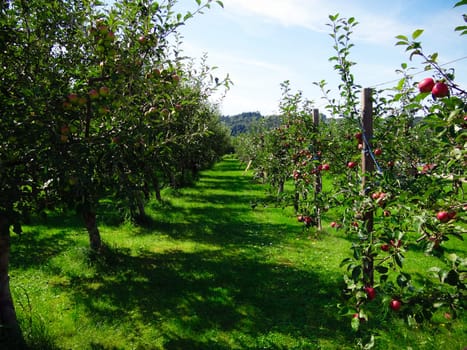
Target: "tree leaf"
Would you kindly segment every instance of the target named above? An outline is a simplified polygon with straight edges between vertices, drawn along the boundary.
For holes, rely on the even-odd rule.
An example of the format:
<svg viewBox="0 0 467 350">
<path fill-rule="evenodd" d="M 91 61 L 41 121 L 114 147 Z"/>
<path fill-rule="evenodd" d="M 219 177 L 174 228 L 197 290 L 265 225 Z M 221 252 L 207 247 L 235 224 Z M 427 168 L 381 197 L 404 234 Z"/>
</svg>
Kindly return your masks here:
<svg viewBox="0 0 467 350">
<path fill-rule="evenodd" d="M 418 38 L 424 31 L 423 29 L 419 29 L 415 30 L 412 34 L 412 39 L 414 40 Z"/>
<path fill-rule="evenodd" d="M 458 7 L 463 5 L 467 5 L 467 0 L 462 0 L 460 1 L 454 5 L 454 7 Z"/>
</svg>

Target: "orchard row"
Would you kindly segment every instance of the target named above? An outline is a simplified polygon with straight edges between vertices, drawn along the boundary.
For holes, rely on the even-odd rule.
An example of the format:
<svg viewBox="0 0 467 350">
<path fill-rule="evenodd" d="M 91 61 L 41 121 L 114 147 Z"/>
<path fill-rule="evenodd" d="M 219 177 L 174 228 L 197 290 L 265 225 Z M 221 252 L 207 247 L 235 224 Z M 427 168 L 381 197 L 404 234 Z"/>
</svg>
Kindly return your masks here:
<svg viewBox="0 0 467 350">
<path fill-rule="evenodd" d="M 102 198 L 110 198 L 122 213 L 122 218 L 144 219 L 144 204 L 154 192 L 158 200 L 163 186 L 180 186 L 196 178 L 199 170 L 214 163 L 229 147 L 228 134 L 221 125 L 217 106 L 208 100 L 216 90 L 229 88 L 229 80 L 214 78 L 212 69 L 205 64 L 205 58 L 198 63 L 181 55 L 181 42 L 177 38 L 177 30 L 191 18 L 216 3 L 222 6 L 220 1 L 197 1 L 196 11 L 183 14 L 176 13 L 176 1 L 163 2 L 118 0 L 106 5 L 97 0 L 25 1 L 14 0 L 0 3 L 0 134 L 0 301 L 0 326 L 13 340 L 21 342 L 21 332 L 17 323 L 8 283 L 8 263 L 10 228 L 20 234 L 22 224 L 34 215 L 57 209 L 73 209 L 80 215 L 89 234 L 91 248 L 98 253 L 102 247 L 96 214 Z"/>
<path fill-rule="evenodd" d="M 339 100 L 331 97 L 325 81 L 317 82 L 328 102 L 327 110 L 332 117 L 327 120 L 321 117 L 301 92 L 292 92 L 288 81 L 282 85 L 281 115 L 282 125 L 272 130 L 263 129 L 235 141 L 238 155 L 256 170 L 257 178 L 266 183 L 283 206 L 292 206 L 304 228 L 319 235 L 321 218 L 331 221 L 331 228 L 345 233 L 352 242 L 352 250 L 342 264 L 346 284 L 345 305 L 341 304 L 342 317 L 348 317 L 354 329 L 371 329 L 371 318 L 381 320 L 396 316 L 405 318 L 412 324 L 429 320 L 436 314 L 445 315 L 448 322 L 465 312 L 467 263 L 465 255 L 450 254 L 443 248 L 448 240 L 465 240 L 467 205 L 464 198 L 467 162 L 467 92 L 457 84 L 451 70 L 442 69 L 436 60 L 437 55 L 425 55 L 418 39 L 423 31 L 417 30 L 410 37 L 398 36 L 398 45 L 405 46 L 411 57 L 421 57 L 432 75 L 416 82 L 409 73 L 410 67 L 404 62 L 399 70 L 403 75 L 396 87 L 379 91 L 372 90 L 369 99 L 354 81 L 351 68 L 356 63 L 349 61 L 351 31 L 358 23 L 352 18 L 348 19 L 330 15 L 336 54 L 330 59 L 340 76 Z M 405 269 L 404 260 L 411 249 L 422 250 L 433 259 L 433 268 L 427 271 L 423 281 L 415 282 Z M 361 96 L 368 101 L 368 105 L 360 106 Z M 370 123 L 363 117 L 371 109 Z M 323 186 L 324 181 L 332 185 Z"/>
</svg>

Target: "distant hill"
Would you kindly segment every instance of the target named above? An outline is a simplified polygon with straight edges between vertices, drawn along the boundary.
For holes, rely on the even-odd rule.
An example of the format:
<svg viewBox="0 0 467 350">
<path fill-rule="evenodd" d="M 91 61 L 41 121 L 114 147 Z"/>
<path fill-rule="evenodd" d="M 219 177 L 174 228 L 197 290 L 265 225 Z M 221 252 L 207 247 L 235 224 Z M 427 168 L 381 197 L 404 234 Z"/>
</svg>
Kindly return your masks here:
<svg viewBox="0 0 467 350">
<path fill-rule="evenodd" d="M 231 135 L 236 136 L 240 134 L 249 132 L 253 128 L 260 123 L 271 129 L 280 125 L 280 120 L 279 116 L 263 116 L 258 112 L 245 112 L 240 114 L 231 116 L 222 116 L 221 121 L 225 126 L 231 130 Z"/>
</svg>

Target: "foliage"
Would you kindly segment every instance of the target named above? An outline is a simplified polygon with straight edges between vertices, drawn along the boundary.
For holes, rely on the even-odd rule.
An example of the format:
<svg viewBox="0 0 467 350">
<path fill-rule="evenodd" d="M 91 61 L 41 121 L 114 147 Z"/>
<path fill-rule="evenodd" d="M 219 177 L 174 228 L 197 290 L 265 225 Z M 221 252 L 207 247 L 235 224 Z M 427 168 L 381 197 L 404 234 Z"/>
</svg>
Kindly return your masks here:
<svg viewBox="0 0 467 350">
<path fill-rule="evenodd" d="M 175 0 L 160 3 L 148 0 L 138 2 L 116 1 L 108 6 L 97 0 L 49 1 L 2 1 L 0 9 L 0 57 L 2 64 L 0 68 L 0 185 L 0 220 L 2 224 L 2 242 L 8 243 L 10 225 L 20 234 L 22 224 L 35 214 L 57 209 L 74 209 L 81 215 L 89 235 L 91 248 L 98 252 L 103 248 L 98 227 L 96 213 L 102 199 L 114 197 L 133 220 L 144 218 L 145 203 L 154 191 L 159 198 L 162 185 L 181 186 L 195 178 L 200 169 L 210 166 L 230 147 L 227 133 L 220 125 L 218 109 L 208 100 L 215 90 L 229 88 L 229 77 L 221 80 L 212 78 L 212 69 L 203 62 L 196 71 L 192 62 L 180 56 L 180 42 L 175 43 L 178 28 L 213 4 L 223 6 L 221 1 L 197 1 L 197 10 L 183 14 L 174 12 Z M 2 251 L 2 279 L 7 279 L 8 251 Z M 7 284 L 1 284 L 1 292 L 9 293 Z M 2 305 L 0 319 L 5 312 Z"/>
<path fill-rule="evenodd" d="M 202 171 L 196 185 L 176 190 L 164 188 L 162 204 L 152 197 L 147 209 L 150 225 L 139 227 L 127 223 L 117 226 L 111 223 L 102 225 L 102 236 L 110 247 L 104 254 L 97 256 L 90 253 L 85 240 L 79 235 L 80 223 L 73 215 L 51 215 L 47 220 L 35 218 L 32 224 L 25 227 L 23 236 L 12 236 L 12 284 L 19 315 L 29 344 L 36 349 L 102 348 L 201 349 L 358 349 L 355 334 L 348 325 L 349 317 L 340 315 L 337 303 L 344 302 L 341 292 L 344 287 L 338 262 L 345 258 L 351 245 L 344 230 L 329 230 L 329 224 L 336 214 L 332 209 L 323 217 L 323 227 L 329 234 L 323 234 L 319 240 L 313 239 L 309 231 L 301 231 L 302 224 L 297 222 L 292 208 L 282 209 L 271 206 L 251 208 L 250 200 L 266 200 L 264 186 L 251 181 L 252 171 L 244 172 L 244 167 L 233 157 L 226 157 L 211 170 Z M 402 349 L 415 346 L 422 350 L 438 348 L 461 349 L 466 341 L 465 316 L 448 320 L 438 310 L 434 326 L 425 322 L 411 328 L 390 314 L 385 317 L 372 317 L 364 324 L 375 333 L 374 342 L 376 349 Z M 410 250 L 406 256 L 406 271 L 415 276 L 424 274 L 430 259 L 421 250 Z M 98 212 L 104 223 L 118 212 L 100 207 Z M 332 177 L 323 176 L 323 188 L 332 186 Z M 461 249 L 455 240 L 446 243 L 447 249 Z M 442 264 L 443 271 L 451 266 Z"/>
<path fill-rule="evenodd" d="M 296 119 L 292 122 L 284 122 L 282 126 L 269 133 L 260 132 L 251 143 L 253 163 L 271 184 L 275 185 L 288 174 L 293 174 L 295 187 L 282 195 L 283 199 L 298 193 L 298 201 L 290 201 L 300 213 L 302 207 L 311 208 L 314 215 L 319 210 L 339 208 L 339 219 L 333 222 L 333 227 L 346 233 L 352 244 L 351 255 L 342 261 L 346 286 L 346 302 L 341 304 L 341 315 L 350 317 L 352 329 L 359 332 L 358 336 L 369 348 L 375 341 L 370 324 L 377 319 L 404 318 L 410 326 L 432 321 L 441 309 L 450 317 L 459 317 L 465 311 L 465 257 L 450 253 L 443 247 L 449 240 L 464 240 L 465 231 L 465 213 L 466 205 L 464 197 L 466 157 L 466 126 L 465 122 L 467 94 L 456 82 L 454 72 L 439 65 L 436 53 L 426 55 L 419 40 L 424 30 L 416 30 L 410 36 L 398 35 L 396 45 L 405 47 L 411 60 L 420 57 L 425 70 L 433 74 L 433 85 L 442 84 L 446 86 L 442 93 L 431 91 L 420 91 L 411 74 L 413 68 L 404 62 L 397 71 L 402 77 L 395 88 L 373 92 L 367 101 L 373 110 L 372 129 L 366 130 L 360 118 L 364 111 L 360 109 L 359 94 L 363 92 L 353 79 L 352 67 L 356 64 L 350 60 L 352 46 L 351 35 L 357 22 L 354 18 L 344 19 L 337 14 L 329 17 L 335 55 L 329 59 L 342 80 L 338 87 L 340 99 L 333 99 L 324 80 L 317 83 L 328 103 L 327 109 L 335 119 L 322 126 L 318 133 L 310 121 L 310 112 L 300 113 L 299 103 L 301 95 L 284 94 L 281 106 L 286 117 L 289 107 Z M 444 267 L 433 267 L 417 278 L 407 271 L 407 257 L 414 250 L 423 250 L 430 258 L 430 264 Z M 319 172 L 325 161 L 328 165 L 333 177 L 333 191 L 328 193 L 315 191 Z M 295 160 L 295 171 L 291 167 L 291 159 Z M 305 218 L 299 214 L 299 222 Z"/>
</svg>

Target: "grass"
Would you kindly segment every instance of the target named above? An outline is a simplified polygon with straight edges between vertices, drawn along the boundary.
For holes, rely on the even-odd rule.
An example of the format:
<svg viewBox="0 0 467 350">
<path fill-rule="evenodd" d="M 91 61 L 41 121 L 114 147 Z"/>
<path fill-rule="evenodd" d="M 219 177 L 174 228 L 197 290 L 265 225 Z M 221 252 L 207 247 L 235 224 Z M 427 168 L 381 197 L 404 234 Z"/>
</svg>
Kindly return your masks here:
<svg viewBox="0 0 467 350">
<path fill-rule="evenodd" d="M 12 237 L 11 280 L 16 307 L 26 336 L 33 349 L 217 349 L 355 349 L 362 334 L 351 332 L 349 317 L 340 318 L 338 306 L 344 286 L 339 262 L 349 254 L 350 242 L 338 231 L 323 233 L 318 240 L 298 224 L 291 210 L 261 205 L 265 192 L 262 186 L 251 181 L 251 177 L 234 158 L 226 158 L 212 170 L 204 172 L 196 185 L 186 189 L 165 191 L 163 204 L 152 200 L 147 209 L 151 219 L 145 227 L 136 227 L 130 224 L 101 226 L 101 234 L 109 249 L 100 257 L 90 255 L 84 227 L 73 217 L 51 217 L 26 228 L 23 235 Z M 376 335 L 376 349 L 461 349 L 467 345 L 465 318 L 440 324 L 436 327 L 424 326 L 411 328 L 389 315 L 385 320 L 376 320 L 371 332 Z M 410 263 L 411 268 L 421 273 L 426 271 L 427 266 Z M 414 253 L 414 259 L 423 259 L 422 253 Z M 260 203 L 253 210 L 250 203 Z"/>
</svg>

